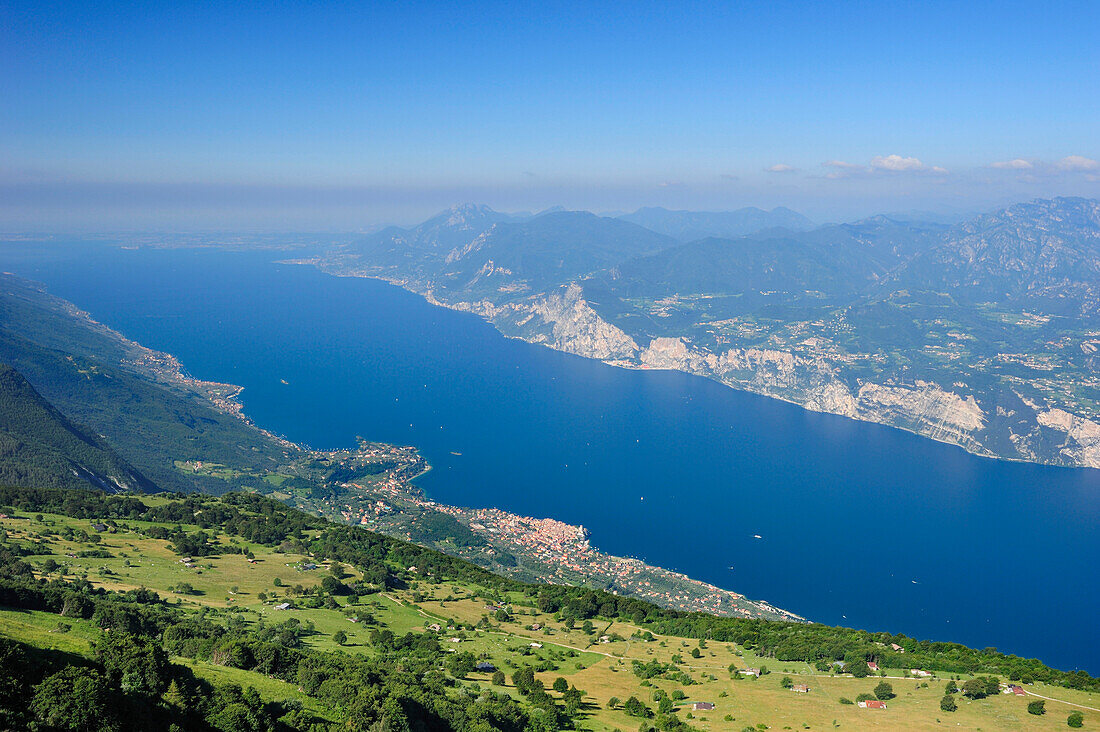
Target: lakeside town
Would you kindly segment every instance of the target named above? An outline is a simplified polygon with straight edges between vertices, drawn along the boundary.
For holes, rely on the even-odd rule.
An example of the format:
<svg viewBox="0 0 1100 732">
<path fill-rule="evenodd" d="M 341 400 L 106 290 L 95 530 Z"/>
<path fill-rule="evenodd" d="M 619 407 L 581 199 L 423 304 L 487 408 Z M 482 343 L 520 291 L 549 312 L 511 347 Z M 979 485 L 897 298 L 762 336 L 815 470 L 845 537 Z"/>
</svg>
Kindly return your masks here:
<svg viewBox="0 0 1100 732">
<path fill-rule="evenodd" d="M 475 562 L 489 569 L 529 581 L 589 586 L 642 599 L 677 610 L 732 616 L 800 621 L 804 618 L 764 602 L 751 600 L 742 595 L 633 558 L 610 555 L 593 547 L 587 529 L 553 519 L 521 516 L 494 508 L 463 508 L 430 501 L 410 480 L 417 475 L 406 471 L 389 471 L 366 480 L 342 484 L 337 496 L 313 507 L 324 515 L 402 539 L 414 541 Z M 392 457 L 383 446 L 372 446 L 375 458 Z"/>
</svg>

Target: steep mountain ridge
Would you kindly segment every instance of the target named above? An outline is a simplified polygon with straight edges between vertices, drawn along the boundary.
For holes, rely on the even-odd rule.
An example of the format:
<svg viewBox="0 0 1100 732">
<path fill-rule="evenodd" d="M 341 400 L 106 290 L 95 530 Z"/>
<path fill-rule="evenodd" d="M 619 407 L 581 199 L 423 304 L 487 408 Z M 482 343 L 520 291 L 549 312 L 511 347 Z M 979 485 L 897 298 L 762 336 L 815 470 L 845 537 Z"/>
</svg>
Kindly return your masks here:
<svg viewBox="0 0 1100 732">
<path fill-rule="evenodd" d="M 108 491 L 156 490 L 156 486 L 117 454 L 102 437 L 87 429 L 74 424 L 40 395 L 20 373 L 9 365 L 0 363 L 0 483 L 32 487 L 48 486 L 60 488 L 93 487 Z"/>
<path fill-rule="evenodd" d="M 238 387 L 199 381 L 188 377 L 173 358 L 138 345 L 96 321 L 70 303 L 46 293 L 39 284 L 8 274 L 0 275 L 0 361 L 18 370 L 41 396 L 72 420 L 103 436 L 122 457 L 163 490 L 224 490 L 224 482 L 178 471 L 173 462 L 200 459 L 259 470 L 276 467 L 285 457 L 286 443 L 249 426 L 235 411 L 240 407 L 233 399 Z"/>
<path fill-rule="evenodd" d="M 1100 314 L 1100 202 L 1079 198 L 1059 198 L 1016 205 L 960 224 L 949 231 L 942 244 L 914 258 L 902 267 L 896 278 L 899 286 L 952 292 L 955 296 L 971 301 L 1011 302 L 1052 313 L 1093 317 Z"/>
</svg>

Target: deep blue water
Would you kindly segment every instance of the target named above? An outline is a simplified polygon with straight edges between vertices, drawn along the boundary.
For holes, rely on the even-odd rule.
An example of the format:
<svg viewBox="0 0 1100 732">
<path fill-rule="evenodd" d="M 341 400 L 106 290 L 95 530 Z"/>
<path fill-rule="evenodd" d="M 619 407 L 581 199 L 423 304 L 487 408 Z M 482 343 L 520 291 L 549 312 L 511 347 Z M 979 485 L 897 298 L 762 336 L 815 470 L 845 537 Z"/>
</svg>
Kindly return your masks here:
<svg viewBox="0 0 1100 732">
<path fill-rule="evenodd" d="M 994 647 L 1062 667 L 1100 672 L 1100 636 L 1095 629 L 1100 597 L 1100 470 L 1072 470 L 986 460 L 897 430 L 819 414 L 680 373 L 622 370 L 503 337 L 477 317 L 433 307 L 419 297 L 378 281 L 330 277 L 308 267 L 270 264 L 274 255 L 194 251 L 126 251 L 87 246 L 58 257 L 35 248 L 0 246 L 2 268 L 42 281 L 98 318 L 147 346 L 176 354 L 196 377 L 242 384 L 245 410 L 261 425 L 314 447 L 352 446 L 355 436 L 418 446 L 436 468 L 420 482 L 429 496 L 449 504 L 489 506 L 586 525 L 599 548 L 635 557 L 762 599 L 821 622 Z"/>
</svg>

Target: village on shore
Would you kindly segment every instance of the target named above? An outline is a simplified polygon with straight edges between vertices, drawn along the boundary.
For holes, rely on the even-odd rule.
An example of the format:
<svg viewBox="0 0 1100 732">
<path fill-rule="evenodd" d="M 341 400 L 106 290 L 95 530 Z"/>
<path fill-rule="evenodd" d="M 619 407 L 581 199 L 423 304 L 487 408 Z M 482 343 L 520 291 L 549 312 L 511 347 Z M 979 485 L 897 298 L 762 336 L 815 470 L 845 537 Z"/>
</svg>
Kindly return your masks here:
<svg viewBox="0 0 1100 732">
<path fill-rule="evenodd" d="M 760 601 L 750 600 L 740 594 L 635 559 L 610 555 L 592 546 L 587 529 L 553 519 L 521 516 L 494 508 L 464 508 L 443 504 L 427 499 L 411 480 L 428 468 L 413 448 L 364 443 L 354 457 L 398 466 L 367 480 L 358 480 L 341 485 L 337 497 L 311 507 L 332 518 L 355 524 L 395 537 L 420 543 L 470 560 L 498 572 L 530 581 L 588 586 L 643 599 L 668 608 L 726 616 L 802 621 L 802 617 Z M 424 516 L 444 514 L 483 541 L 462 542 L 449 537 L 422 530 Z M 514 557 L 515 561 L 493 561 L 501 556 Z"/>
</svg>

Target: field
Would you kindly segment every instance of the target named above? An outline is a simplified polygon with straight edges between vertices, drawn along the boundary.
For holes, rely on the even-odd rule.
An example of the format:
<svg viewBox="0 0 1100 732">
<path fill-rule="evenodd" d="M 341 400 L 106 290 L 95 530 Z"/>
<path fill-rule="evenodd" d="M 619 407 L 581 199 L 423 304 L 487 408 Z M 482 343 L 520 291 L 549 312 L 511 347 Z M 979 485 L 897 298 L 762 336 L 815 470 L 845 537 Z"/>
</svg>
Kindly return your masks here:
<svg viewBox="0 0 1100 732">
<path fill-rule="evenodd" d="M 658 689 L 675 698 L 679 715 L 694 727 L 707 730 L 780 729 L 987 729 L 1063 729 L 1070 711 L 1083 711 L 1087 728 L 1100 719 L 1099 695 L 1038 684 L 1027 685 L 1028 697 L 1000 693 L 973 702 L 958 694 L 959 710 L 950 714 L 939 709 L 946 679 L 914 679 L 903 669 L 883 669 L 895 693 L 885 710 L 862 709 L 839 701 L 870 692 L 882 678 L 820 673 L 809 665 L 761 658 L 736 645 L 657 635 L 630 623 L 599 621 L 588 626 L 574 625 L 522 603 L 530 601 L 518 593 L 490 603 L 483 588 L 455 583 L 411 582 L 407 588 L 357 597 L 334 597 L 327 607 L 305 607 L 311 594 L 331 568 L 309 556 L 279 551 L 229 536 L 217 536 L 218 544 L 252 554 L 222 552 L 210 557 L 180 557 L 168 542 L 142 535 L 152 524 L 135 521 L 97 532 L 92 521 L 47 514 L 40 517 L 16 513 L 0 520 L 9 542 L 34 548 L 26 559 L 39 568 L 49 560 L 57 564 L 51 575 L 86 579 L 94 585 L 115 591 L 148 587 L 179 607 L 252 624 L 275 624 L 294 617 L 306 629 L 301 642 L 317 650 L 357 654 L 375 654 L 370 635 L 377 631 L 438 633 L 446 649 L 467 652 L 503 671 L 509 680 L 496 690 L 519 696 L 509 678 L 518 667 L 532 664 L 548 690 L 559 676 L 586 693 L 582 727 L 591 730 L 637 729 L 641 720 L 624 712 L 622 703 L 633 696 L 655 709 L 654 694 Z M 90 622 L 47 613 L 0 609 L 0 634 L 38 646 L 88 656 L 101 631 Z M 296 699 L 318 716 L 331 719 L 331 713 L 291 684 L 253 672 L 194 659 L 174 658 L 208 680 L 254 687 L 267 700 Z M 634 670 L 635 663 L 675 664 L 675 670 L 643 679 Z M 1031 694 L 1050 698 L 1045 716 L 1027 714 Z M 491 686 L 493 673 L 473 672 L 461 683 Z M 783 678 L 811 687 L 809 693 L 796 693 L 782 685 Z M 692 702 L 713 702 L 713 711 L 691 711 Z M 769 670 L 758 678 L 738 673 L 749 667 Z M 354 582 L 360 575 L 345 567 L 343 582 Z M 275 607 L 288 601 L 293 606 L 283 611 Z"/>
</svg>

